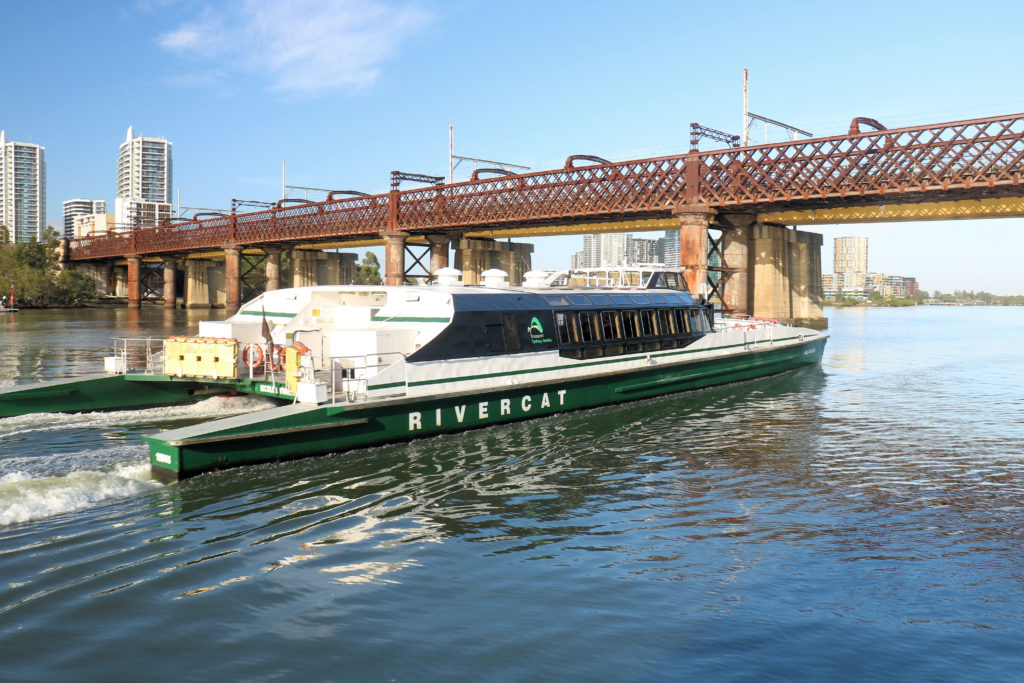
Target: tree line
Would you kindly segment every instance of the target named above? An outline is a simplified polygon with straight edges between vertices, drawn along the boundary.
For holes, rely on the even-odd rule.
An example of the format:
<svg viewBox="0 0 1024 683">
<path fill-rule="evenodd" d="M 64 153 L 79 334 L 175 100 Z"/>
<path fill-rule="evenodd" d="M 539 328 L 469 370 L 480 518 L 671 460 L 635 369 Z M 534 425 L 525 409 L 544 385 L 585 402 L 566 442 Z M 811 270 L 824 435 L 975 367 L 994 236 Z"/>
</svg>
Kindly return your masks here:
<svg viewBox="0 0 1024 683">
<path fill-rule="evenodd" d="M 48 307 L 79 306 L 94 302 L 98 299 L 96 283 L 91 277 L 72 269 L 61 269 L 59 262 L 60 239 L 52 226 L 48 228 L 42 240 L 32 239 L 27 242 L 11 243 L 9 230 L 0 223 L 0 295 L 11 296 L 12 290 L 18 307 Z M 354 284 L 382 284 L 379 261 L 372 252 L 366 252 L 361 263 L 356 265 Z M 283 269 L 288 269 L 288 263 L 284 260 Z"/>
<path fill-rule="evenodd" d="M 89 276 L 74 270 L 60 268 L 58 260 L 60 241 L 53 227 L 49 227 L 41 241 L 34 238 L 28 242 L 11 243 L 9 230 L 0 223 L 0 294 L 8 296 L 13 292 L 15 301 L 19 307 L 71 306 L 81 305 L 97 300 L 96 283 Z"/>
</svg>

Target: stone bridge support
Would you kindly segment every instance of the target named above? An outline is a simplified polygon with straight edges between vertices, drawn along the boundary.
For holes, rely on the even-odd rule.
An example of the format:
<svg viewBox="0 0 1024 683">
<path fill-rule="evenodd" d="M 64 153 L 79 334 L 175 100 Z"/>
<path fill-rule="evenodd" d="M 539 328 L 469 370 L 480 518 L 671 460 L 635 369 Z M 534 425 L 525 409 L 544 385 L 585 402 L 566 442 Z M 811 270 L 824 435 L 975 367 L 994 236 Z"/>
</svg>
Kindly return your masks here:
<svg viewBox="0 0 1024 683">
<path fill-rule="evenodd" d="M 354 283 L 357 255 L 353 253 L 318 252 L 320 251 L 294 249 L 291 254 L 292 270 L 292 287 L 298 287 L 324 285 L 335 285 Z"/>
<path fill-rule="evenodd" d="M 225 294 L 225 307 L 231 315 L 237 311 L 241 304 L 241 250 L 235 247 L 224 248 L 225 260 L 224 272 Z"/>
<path fill-rule="evenodd" d="M 141 306 L 141 284 L 140 280 L 141 270 L 141 259 L 137 256 L 128 256 L 126 260 L 127 262 L 126 292 L 128 307 L 134 309 L 139 309 Z"/>
<path fill-rule="evenodd" d="M 788 229 L 783 226 L 756 224 L 752 228 L 750 247 L 753 273 L 752 302 L 752 314 L 759 317 L 778 318 L 799 326 L 824 328 L 827 324 L 822 308 L 820 249 L 824 240 L 820 234 Z"/>
<path fill-rule="evenodd" d="M 481 238 L 463 238 L 454 242 L 455 252 L 455 267 L 462 271 L 463 282 L 468 285 L 480 284 L 480 274 L 489 269 L 498 269 L 506 271 L 509 275 L 510 284 L 517 286 L 522 284 L 524 274 L 532 268 L 532 254 L 534 246 L 528 243 L 499 242 L 493 239 Z"/>
<path fill-rule="evenodd" d="M 164 288 L 163 292 L 164 296 L 164 306 L 170 308 L 175 308 L 177 296 L 176 287 L 177 261 L 176 257 L 164 257 Z"/>
<path fill-rule="evenodd" d="M 447 268 L 449 264 L 449 246 L 452 240 L 451 236 L 442 234 L 436 235 L 428 235 L 427 239 L 430 246 L 430 260 L 429 271 L 432 276 L 441 268 Z"/>
<path fill-rule="evenodd" d="M 722 256 L 723 279 L 722 304 L 726 309 L 758 317 L 779 319 L 800 326 L 823 328 L 828 325 L 822 310 L 821 270 L 820 251 L 823 241 L 821 234 L 790 229 L 780 225 L 756 223 L 752 215 L 720 215 L 714 217 L 714 227 L 723 231 L 720 247 Z M 687 285 L 695 295 L 708 292 L 700 287 L 706 282 L 708 266 L 707 232 L 713 214 L 694 212 L 680 215 L 680 264 L 686 268 Z"/>
<path fill-rule="evenodd" d="M 100 297 L 116 295 L 116 283 L 114 277 L 114 268 L 112 262 L 108 261 L 99 261 L 95 262 L 80 262 L 69 267 L 88 276 L 94 281 L 97 293 Z"/>
<path fill-rule="evenodd" d="M 283 250 L 279 247 L 263 247 L 265 259 L 266 291 L 273 291 L 281 288 L 281 255 Z"/>
<path fill-rule="evenodd" d="M 208 308 L 224 306 L 226 298 L 223 284 L 224 280 L 223 269 L 217 261 L 202 259 L 188 259 L 186 266 L 186 279 L 185 296 L 187 308 Z"/>
<path fill-rule="evenodd" d="M 405 274 L 405 245 L 409 234 L 402 232 L 382 233 L 385 250 L 385 271 L 384 284 L 390 286 L 399 286 L 404 284 Z"/>
<path fill-rule="evenodd" d="M 708 228 L 714 213 L 710 211 L 694 210 L 679 214 L 680 226 L 680 266 L 685 267 L 684 276 L 688 287 L 695 296 L 702 295 L 707 296 L 708 238 Z"/>
</svg>

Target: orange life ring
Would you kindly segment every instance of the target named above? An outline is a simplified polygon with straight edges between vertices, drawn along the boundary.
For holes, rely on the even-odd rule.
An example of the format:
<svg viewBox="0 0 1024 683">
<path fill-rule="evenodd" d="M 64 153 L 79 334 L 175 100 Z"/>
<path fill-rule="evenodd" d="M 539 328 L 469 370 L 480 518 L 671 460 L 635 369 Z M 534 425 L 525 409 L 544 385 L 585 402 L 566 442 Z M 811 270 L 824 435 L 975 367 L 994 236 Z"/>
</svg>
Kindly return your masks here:
<svg viewBox="0 0 1024 683">
<path fill-rule="evenodd" d="M 293 349 L 294 347 L 299 356 L 303 355 L 309 352 L 311 350 L 305 345 L 299 341 L 295 341 L 293 344 Z"/>
<path fill-rule="evenodd" d="M 264 362 L 264 352 L 261 345 L 254 343 L 248 343 L 243 350 L 243 361 L 249 369 L 255 369 L 261 367 Z"/>
<path fill-rule="evenodd" d="M 754 325 L 748 325 L 747 328 L 747 330 L 751 330 L 751 331 L 756 329 L 756 326 Z"/>
</svg>

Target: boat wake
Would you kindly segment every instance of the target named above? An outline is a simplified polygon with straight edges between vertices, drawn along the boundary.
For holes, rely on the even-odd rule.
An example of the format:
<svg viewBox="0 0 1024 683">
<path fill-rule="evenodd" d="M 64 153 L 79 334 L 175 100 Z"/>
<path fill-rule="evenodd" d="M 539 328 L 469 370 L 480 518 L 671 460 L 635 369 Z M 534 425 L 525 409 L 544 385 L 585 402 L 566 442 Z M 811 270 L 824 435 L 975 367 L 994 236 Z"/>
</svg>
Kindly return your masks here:
<svg viewBox="0 0 1024 683">
<path fill-rule="evenodd" d="M 78 470 L 59 476 L 33 477 L 30 473 L 17 471 L 0 476 L 0 526 L 23 523 L 88 508 L 104 501 L 131 496 L 159 487 L 160 484 L 150 479 L 148 460 L 138 459 L 131 462 L 122 462 L 105 471 Z"/>
<path fill-rule="evenodd" d="M 189 405 L 103 413 L 63 414 L 36 414 L 0 419 L 0 527 L 24 523 L 90 508 L 111 500 L 130 497 L 161 487 L 151 476 L 146 446 L 140 444 L 112 444 L 107 440 L 111 428 L 139 427 L 173 421 L 218 417 L 264 409 L 275 404 L 267 399 L 250 396 L 222 397 L 217 396 Z M 82 430 L 97 433 L 95 446 L 82 449 L 82 444 L 91 441 L 89 436 L 77 435 L 74 440 L 80 449 L 70 452 L 56 449 L 45 454 L 19 455 L 3 443 L 20 443 L 27 439 L 38 444 L 69 441 L 48 434 L 63 430 Z"/>
<path fill-rule="evenodd" d="M 193 404 L 133 410 L 71 414 L 55 413 L 38 413 L 0 419 L 0 439 L 30 433 L 79 428 L 84 429 L 139 425 L 179 420 L 218 417 L 260 410 L 275 405 L 271 400 L 254 396 L 215 396 Z"/>
</svg>

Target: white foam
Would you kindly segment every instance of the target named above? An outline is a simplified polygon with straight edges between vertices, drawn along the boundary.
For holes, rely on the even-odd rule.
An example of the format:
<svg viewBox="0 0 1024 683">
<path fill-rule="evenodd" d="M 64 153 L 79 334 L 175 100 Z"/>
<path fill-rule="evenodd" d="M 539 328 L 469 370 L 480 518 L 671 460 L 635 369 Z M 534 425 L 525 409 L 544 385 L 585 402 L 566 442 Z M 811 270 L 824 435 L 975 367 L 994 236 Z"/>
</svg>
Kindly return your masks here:
<svg viewBox="0 0 1024 683">
<path fill-rule="evenodd" d="M 0 525 L 4 526 L 36 520 L 93 506 L 102 501 L 136 495 L 161 485 L 150 479 L 147 464 L 128 463 L 116 466 L 113 472 L 86 471 L 75 471 L 63 476 L 33 478 L 25 473 L 13 472 L 0 477 Z"/>
<path fill-rule="evenodd" d="M 146 446 L 140 443 L 88 448 L 75 452 L 58 452 L 28 456 L 11 456 L 0 458 L 0 526 L 23 523 L 91 507 L 105 501 L 137 495 L 160 486 L 151 476 Z M 263 409 L 276 404 L 267 399 L 253 396 L 215 396 L 194 404 L 138 410 L 76 414 L 37 414 L 0 419 L 0 439 L 20 434 L 75 429 L 105 429 L 158 422 L 229 415 Z"/>
<path fill-rule="evenodd" d="M 244 413 L 271 407 L 276 404 L 269 399 L 248 395 L 235 396 L 215 396 L 196 403 L 145 409 L 71 414 L 55 413 L 38 413 L 0 419 L 0 438 L 27 433 L 60 430 L 72 428 L 104 428 L 146 423 L 221 416 Z"/>
</svg>

